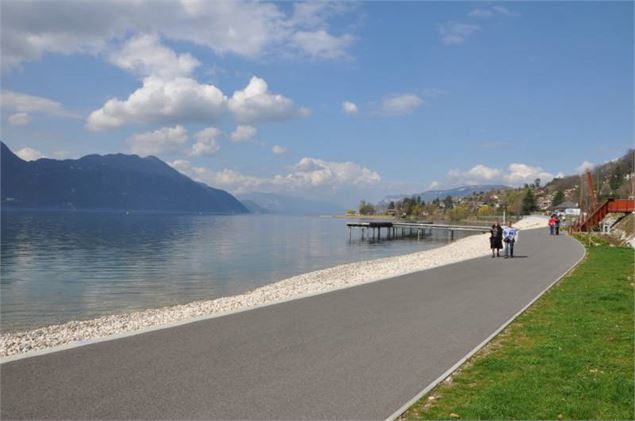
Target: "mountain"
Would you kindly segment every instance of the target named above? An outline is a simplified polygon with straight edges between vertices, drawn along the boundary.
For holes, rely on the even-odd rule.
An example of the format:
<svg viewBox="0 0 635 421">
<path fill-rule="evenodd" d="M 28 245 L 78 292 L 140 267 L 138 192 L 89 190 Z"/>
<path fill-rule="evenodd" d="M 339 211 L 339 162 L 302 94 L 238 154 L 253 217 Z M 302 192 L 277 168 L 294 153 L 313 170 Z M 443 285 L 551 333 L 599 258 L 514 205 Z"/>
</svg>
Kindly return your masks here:
<svg viewBox="0 0 635 421">
<path fill-rule="evenodd" d="M 255 202 L 251 200 L 244 199 L 240 201 L 249 211 L 250 213 L 257 214 L 268 214 L 272 212 L 268 210 L 259 205 Z"/>
<path fill-rule="evenodd" d="M 341 206 L 327 202 L 304 198 L 270 193 L 252 193 L 238 196 L 243 203 L 248 202 L 253 203 L 271 213 L 303 215 L 328 214 L 342 212 L 343 210 Z"/>
<path fill-rule="evenodd" d="M 591 170 L 596 195 L 601 198 L 616 197 L 630 197 L 633 193 L 633 187 L 631 177 L 635 164 L 635 149 L 630 149 L 621 157 L 594 166 Z M 554 179 L 544 186 L 549 192 L 564 191 L 572 189 L 578 189 L 581 182 L 586 189 L 586 176 L 577 174 Z M 572 199 L 576 199 L 577 192 L 572 192 Z"/>
<path fill-rule="evenodd" d="M 462 186 L 450 189 L 440 190 L 429 190 L 418 194 L 414 194 L 414 196 L 421 196 L 421 199 L 428 202 L 438 199 L 442 199 L 448 196 L 455 197 L 463 197 L 470 196 L 475 193 L 486 192 L 502 189 L 508 187 L 503 185 L 473 185 L 469 186 Z M 396 201 L 404 198 L 413 196 L 413 194 L 402 194 L 400 195 L 394 195 L 388 196 L 382 201 L 385 202 Z"/>
<path fill-rule="evenodd" d="M 248 209 L 229 193 L 194 181 L 153 156 L 142 158 L 136 155 L 113 154 L 109 155 L 88 155 L 76 160 L 56 160 L 43 158 L 35 161 L 24 161 L 13 153 L 4 143 L 0 142 L 1 203 L 3 208 L 23 208 L 117 210 L 220 213 L 225 214 L 248 213 Z"/>
</svg>

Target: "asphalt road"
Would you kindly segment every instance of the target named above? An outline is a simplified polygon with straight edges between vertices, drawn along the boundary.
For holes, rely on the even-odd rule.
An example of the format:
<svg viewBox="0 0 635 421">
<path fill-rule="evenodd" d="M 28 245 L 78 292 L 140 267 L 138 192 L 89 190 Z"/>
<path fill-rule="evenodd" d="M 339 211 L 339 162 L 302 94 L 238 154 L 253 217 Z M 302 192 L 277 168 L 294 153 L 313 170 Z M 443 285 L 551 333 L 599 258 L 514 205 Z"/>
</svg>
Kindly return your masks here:
<svg viewBox="0 0 635 421">
<path fill-rule="evenodd" d="M 0 416 L 4 419 L 319 419 L 385 419 L 463 357 L 521 309 L 584 255 L 583 247 L 567 236 L 549 237 L 545 230 L 522 231 L 514 260 L 480 258 L 387 280 L 235 314 L 5 363 L 0 368 Z"/>
</svg>

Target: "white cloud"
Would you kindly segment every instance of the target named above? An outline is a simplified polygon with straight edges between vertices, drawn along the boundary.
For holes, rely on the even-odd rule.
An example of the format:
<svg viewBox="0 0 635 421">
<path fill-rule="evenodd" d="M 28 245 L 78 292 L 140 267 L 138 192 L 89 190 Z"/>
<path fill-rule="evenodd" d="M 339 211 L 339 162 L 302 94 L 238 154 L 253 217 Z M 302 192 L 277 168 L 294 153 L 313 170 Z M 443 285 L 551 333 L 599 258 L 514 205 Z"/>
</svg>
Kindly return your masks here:
<svg viewBox="0 0 635 421">
<path fill-rule="evenodd" d="M 436 188 L 440 186 L 442 184 L 439 181 L 435 180 L 428 185 L 428 186 L 426 190 L 431 190 Z"/>
<path fill-rule="evenodd" d="M 275 179 L 280 184 L 321 186 L 360 185 L 372 185 L 382 180 L 379 174 L 350 161 L 346 162 L 335 162 L 306 157 L 300 160 L 293 168 L 293 172 L 285 176 L 276 176 Z"/>
<path fill-rule="evenodd" d="M 510 163 L 505 171 L 479 164 L 466 171 L 454 169 L 448 172 L 448 179 L 454 183 L 470 185 L 481 184 L 494 184 L 499 183 L 517 186 L 527 183 L 533 183 L 536 178 L 540 178 L 543 184 L 562 174 L 553 174 L 544 170 L 538 166 L 533 166 L 521 163 Z"/>
<path fill-rule="evenodd" d="M 237 171 L 229 169 L 224 169 L 217 171 L 204 167 L 198 167 L 185 160 L 174 161 L 170 164 L 179 171 L 195 179 L 211 186 L 227 189 L 237 194 L 255 191 L 274 191 L 283 192 L 302 191 L 306 192 L 312 189 L 327 188 L 332 191 L 341 188 L 367 186 L 371 186 L 380 182 L 381 178 L 378 173 L 352 162 L 334 162 L 306 157 L 293 166 L 290 173 L 266 178 L 245 175 Z"/>
<path fill-rule="evenodd" d="M 12 68 L 25 61 L 38 59 L 46 53 L 72 54 L 78 52 L 94 53 L 104 48 L 108 39 L 122 33 L 127 25 L 123 22 L 126 8 L 123 4 L 113 4 L 81 2 L 59 2 L 17 1 L 3 3 L 2 10 L 1 44 L 3 69 Z"/>
<path fill-rule="evenodd" d="M 189 54 L 182 54 L 178 55 L 172 50 L 161 45 L 158 35 L 140 34 L 128 40 L 121 49 L 110 53 L 109 57 L 109 61 L 113 64 L 123 69 L 139 76 L 155 76 L 169 79 L 181 76 L 188 76 L 201 63 Z"/>
<path fill-rule="evenodd" d="M 500 179 L 502 174 L 500 170 L 485 166 L 486 165 L 479 164 L 466 171 L 456 170 L 452 170 L 448 173 L 448 177 L 452 180 L 460 181 L 461 183 L 470 184 L 479 184 L 485 182 L 490 182 Z"/>
<path fill-rule="evenodd" d="M 28 124 L 31 120 L 31 118 L 29 114 L 21 112 L 22 113 L 18 113 L 10 115 L 7 119 L 8 123 L 11 125 L 24 125 Z"/>
<path fill-rule="evenodd" d="M 353 115 L 358 113 L 358 106 L 354 103 L 350 101 L 344 101 L 342 104 L 342 112 L 343 112 L 347 114 Z"/>
<path fill-rule="evenodd" d="M 232 142 L 237 143 L 243 142 L 248 140 L 252 138 L 257 134 L 257 130 L 255 127 L 247 125 L 238 125 L 235 130 L 231 133 L 230 138 Z"/>
<path fill-rule="evenodd" d="M 286 153 L 288 149 L 285 147 L 277 145 L 274 145 L 272 148 L 272 152 L 277 155 L 280 155 Z"/>
<path fill-rule="evenodd" d="M 94 131 L 117 128 L 133 122 L 168 124 L 174 123 L 193 122 L 207 123 L 217 121 L 227 111 L 231 112 L 237 121 L 244 123 L 264 122 L 282 120 L 307 115 L 311 112 L 303 107 L 296 107 L 291 99 L 269 92 L 267 83 L 262 78 L 252 77 L 245 89 L 236 91 L 229 100 L 217 86 L 209 84 L 201 84 L 192 78 L 180 77 L 168 80 L 155 76 L 149 76 L 143 79 L 143 86 L 136 90 L 125 100 L 114 98 L 107 101 L 103 107 L 91 113 L 85 126 Z"/>
<path fill-rule="evenodd" d="M 279 94 L 274 94 L 269 92 L 267 83 L 263 79 L 253 76 L 244 90 L 236 90 L 228 101 L 228 107 L 238 121 L 244 123 L 250 123 L 288 119 L 306 114 L 305 109 L 298 108 L 294 105 L 293 101 Z"/>
<path fill-rule="evenodd" d="M 577 174 L 582 174 L 587 170 L 593 169 L 594 165 L 592 162 L 585 160 L 577 167 L 576 168 L 575 170 Z"/>
<path fill-rule="evenodd" d="M 218 88 L 210 84 L 200 84 L 194 79 L 180 77 L 167 81 L 157 77 L 151 76 L 143 79 L 143 86 L 131 94 L 126 100 L 122 100 L 114 98 L 107 101 L 103 107 L 91 113 L 87 121 L 87 127 L 92 130 L 101 130 L 117 128 L 133 122 L 153 123 L 198 122 L 208 122 L 217 120 L 225 110 L 226 98 Z"/>
<path fill-rule="evenodd" d="M 217 138 L 221 136 L 222 132 L 217 128 L 213 127 L 209 127 L 202 130 L 195 134 L 196 143 L 192 147 L 191 153 L 193 156 L 212 155 L 220 150 L 220 146 L 218 143 Z"/>
<path fill-rule="evenodd" d="M 27 161 L 31 161 L 39 159 L 43 157 L 42 153 L 39 150 L 28 147 L 24 147 L 16 151 L 16 155 L 20 157 L 22 159 Z"/>
<path fill-rule="evenodd" d="M 503 15 L 510 16 L 518 16 L 519 14 L 515 12 L 513 12 L 505 7 L 501 6 L 495 6 L 491 9 L 498 13 Z"/>
<path fill-rule="evenodd" d="M 492 10 L 480 8 L 477 8 L 468 13 L 469 16 L 476 17 L 486 18 L 490 17 L 494 15 L 494 13 Z"/>
<path fill-rule="evenodd" d="M 110 58 L 113 63 L 126 70 L 143 77 L 142 85 L 125 100 L 114 98 L 107 101 L 102 108 L 96 110 L 89 115 L 86 126 L 94 131 L 117 128 L 133 122 L 168 124 L 190 122 L 208 123 L 216 121 L 229 110 L 239 122 L 261 122 L 279 120 L 305 115 L 307 110 L 295 106 L 293 101 L 281 95 L 269 92 L 267 83 L 263 79 L 253 76 L 243 90 L 237 90 L 229 100 L 219 88 L 211 84 L 202 84 L 189 76 L 199 62 L 188 54 L 177 55 L 174 51 L 160 44 L 158 37 L 154 35 L 140 35 L 126 43 L 121 50 L 111 53 Z"/>
<path fill-rule="evenodd" d="M 351 2 L 317 1 L 304 1 L 293 3 L 293 10 L 292 21 L 295 26 L 308 28 L 310 29 L 328 27 L 328 18 L 353 11 L 358 8 L 358 4 Z"/>
<path fill-rule="evenodd" d="M 475 177 L 478 177 L 485 180 L 492 180 L 500 176 L 500 170 L 495 169 L 488 167 L 484 165 L 477 165 L 469 170 L 468 174 Z"/>
<path fill-rule="evenodd" d="M 48 53 L 72 54 L 77 53 L 99 54 L 107 50 L 111 41 L 135 33 L 156 33 L 170 40 L 187 41 L 210 49 L 219 55 L 230 53 L 245 57 L 254 58 L 269 54 L 277 54 L 281 51 L 297 51 L 317 57 L 329 58 L 341 56 L 343 49 L 349 46 L 349 33 L 338 36 L 330 34 L 328 21 L 331 16 L 347 12 L 353 8 L 333 5 L 294 4 L 294 14 L 286 13 L 285 8 L 274 3 L 247 1 L 202 1 L 158 2 L 151 0 L 139 0 L 132 2 L 107 1 L 103 2 L 19 1 L 3 3 L 3 10 L 1 39 L 2 63 L 5 68 L 11 68 L 25 61 L 34 60 Z M 314 33 L 324 30 L 324 40 L 319 48 L 298 41 L 296 35 L 308 31 Z"/>
<path fill-rule="evenodd" d="M 188 138 L 186 129 L 180 125 L 172 127 L 166 127 L 150 132 L 138 134 L 131 137 L 128 141 L 130 145 L 130 149 L 132 153 L 144 156 L 175 152 L 182 148 L 186 143 Z"/>
<path fill-rule="evenodd" d="M 410 93 L 404 93 L 406 94 L 395 95 L 384 98 L 381 104 L 381 111 L 386 114 L 399 115 L 410 113 L 423 104 L 423 100 L 417 95 Z"/>
<path fill-rule="evenodd" d="M 489 8 L 479 8 L 475 9 L 467 14 L 472 17 L 483 18 L 489 18 L 497 14 L 507 16 L 518 16 L 519 13 L 513 12 L 505 7 L 501 6 L 496 6 Z"/>
<path fill-rule="evenodd" d="M 347 50 L 355 39 L 351 34 L 345 34 L 338 36 L 332 35 L 324 30 L 319 30 L 315 31 L 299 31 L 294 34 L 291 42 L 306 54 L 314 58 L 333 59 L 348 57 Z"/>
<path fill-rule="evenodd" d="M 466 39 L 474 33 L 480 30 L 480 25 L 466 24 L 454 22 L 447 22 L 439 26 L 439 31 L 441 35 L 441 40 L 444 45 L 455 45 L 463 43 Z"/>
<path fill-rule="evenodd" d="M 528 165 L 520 163 L 513 163 L 508 166 L 508 172 L 505 176 L 505 180 L 512 185 L 518 185 L 526 183 L 533 183 L 536 178 L 540 178 L 542 183 L 544 183 L 552 180 L 555 176 L 548 172 L 544 171 L 541 167 Z"/>
<path fill-rule="evenodd" d="M 186 160 L 176 160 L 169 163 L 173 168 L 197 181 L 203 182 L 212 187 L 226 189 L 236 194 L 255 191 L 269 183 L 267 179 L 245 175 L 237 171 L 229 169 L 224 169 L 217 171 L 212 170 L 206 167 L 195 166 Z"/>
<path fill-rule="evenodd" d="M 308 27 L 318 27 L 324 25 L 323 12 L 330 4 L 330 2 L 320 1 L 306 1 L 302 2 L 293 3 L 293 19 L 297 22 L 301 22 Z"/>
<path fill-rule="evenodd" d="M 35 113 L 39 113 L 62 117 L 74 117 L 74 114 L 64 109 L 63 105 L 61 103 L 42 97 L 29 95 L 7 90 L 3 90 L 0 94 L 0 104 L 3 110 L 5 110 L 20 113 L 26 113 L 30 114 Z"/>
</svg>

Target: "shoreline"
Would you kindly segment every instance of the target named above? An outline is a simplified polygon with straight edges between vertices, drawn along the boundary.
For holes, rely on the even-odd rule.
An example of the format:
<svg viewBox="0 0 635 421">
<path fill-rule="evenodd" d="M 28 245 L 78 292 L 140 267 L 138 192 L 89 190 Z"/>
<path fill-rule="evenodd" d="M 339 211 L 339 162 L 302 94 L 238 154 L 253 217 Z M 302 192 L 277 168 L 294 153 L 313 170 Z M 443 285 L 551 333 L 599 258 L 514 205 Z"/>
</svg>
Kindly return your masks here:
<svg viewBox="0 0 635 421">
<path fill-rule="evenodd" d="M 278 303 L 396 277 L 403 275 L 489 255 L 488 234 L 478 234 L 463 238 L 441 247 L 403 255 L 349 263 L 294 276 L 251 290 L 239 295 L 196 301 L 185 304 L 104 316 L 93 319 L 46 326 L 26 331 L 0 334 L 0 358 L 8 357 L 63 346 L 104 339 L 116 335 L 140 333 L 149 329 L 158 329 L 210 317 L 221 316 L 230 313 Z M 515 224 L 520 230 L 546 227 L 542 217 L 528 217 Z M 522 234 L 518 240 L 522 243 Z"/>
</svg>

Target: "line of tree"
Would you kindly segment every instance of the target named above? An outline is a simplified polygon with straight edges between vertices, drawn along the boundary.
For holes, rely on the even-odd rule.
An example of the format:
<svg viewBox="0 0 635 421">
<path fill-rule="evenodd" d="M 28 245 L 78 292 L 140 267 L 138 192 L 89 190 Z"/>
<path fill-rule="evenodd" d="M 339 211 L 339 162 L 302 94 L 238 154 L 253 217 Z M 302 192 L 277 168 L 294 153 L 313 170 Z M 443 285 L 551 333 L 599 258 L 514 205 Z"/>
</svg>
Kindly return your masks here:
<svg viewBox="0 0 635 421">
<path fill-rule="evenodd" d="M 374 205 L 363 200 L 360 202 L 358 210 L 360 215 L 374 215 L 375 213 L 375 209 Z"/>
<path fill-rule="evenodd" d="M 522 210 L 524 214 L 528 214 L 534 212 L 538 209 L 535 196 L 534 195 L 531 188 L 527 185 L 525 188 L 525 194 L 522 201 Z"/>
<path fill-rule="evenodd" d="M 553 179 L 544 186 L 539 178 L 519 188 L 507 188 L 486 192 L 476 192 L 469 196 L 455 198 L 448 196 L 435 199 L 427 203 L 419 196 L 415 195 L 398 200 L 392 200 L 386 204 L 373 205 L 364 201 L 360 202 L 359 213 L 366 215 L 386 212 L 404 219 L 448 220 L 457 221 L 472 217 L 500 217 L 504 211 L 509 215 L 529 214 L 540 209 L 556 206 L 567 200 L 580 202 L 580 188 L 584 189 L 586 180 L 579 175 Z M 593 169 L 594 186 L 598 200 L 601 202 L 610 197 L 629 197 L 632 193 L 634 175 L 635 153 L 632 149 L 621 158 L 599 165 Z"/>
<path fill-rule="evenodd" d="M 556 206 L 559 205 L 565 201 L 565 196 L 563 191 L 562 190 L 558 190 L 554 195 L 554 196 L 552 200 L 552 206 Z"/>
</svg>

